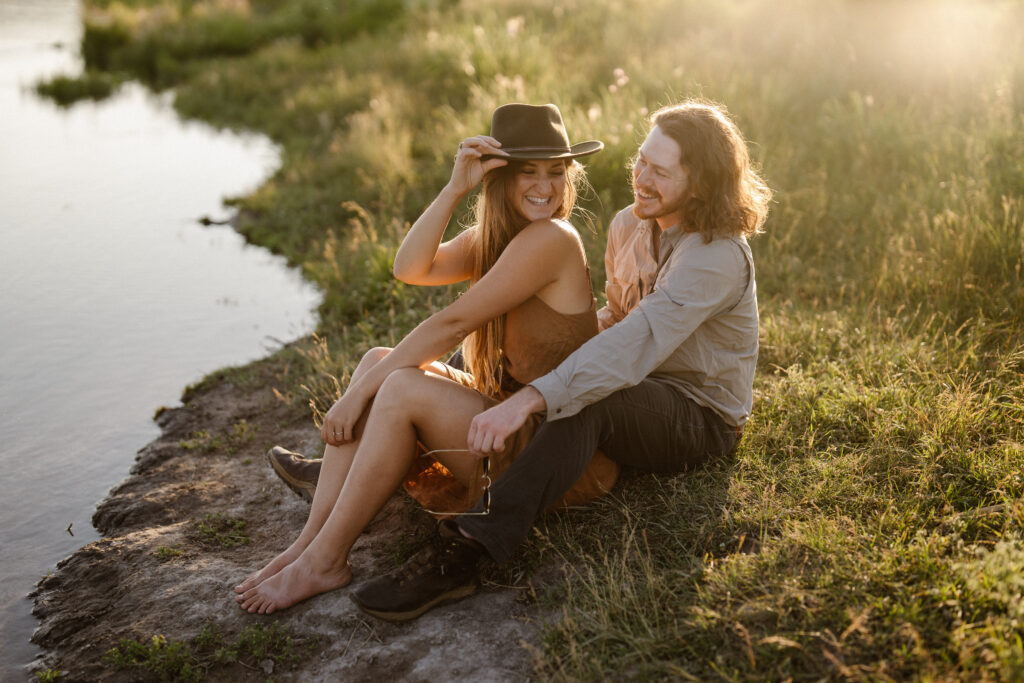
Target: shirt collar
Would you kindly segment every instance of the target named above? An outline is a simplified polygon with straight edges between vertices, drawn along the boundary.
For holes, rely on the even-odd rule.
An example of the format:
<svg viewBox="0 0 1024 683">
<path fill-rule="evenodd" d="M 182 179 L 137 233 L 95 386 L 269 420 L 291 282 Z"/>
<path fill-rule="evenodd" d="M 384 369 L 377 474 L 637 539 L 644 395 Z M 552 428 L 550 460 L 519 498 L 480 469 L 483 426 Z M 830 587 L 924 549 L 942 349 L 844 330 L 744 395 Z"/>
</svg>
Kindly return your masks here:
<svg viewBox="0 0 1024 683">
<path fill-rule="evenodd" d="M 682 239 L 684 235 L 680 225 L 677 224 L 661 232 L 660 240 L 660 250 L 658 262 L 658 271 L 660 272 L 668 261 L 674 250 Z"/>
<path fill-rule="evenodd" d="M 683 232 L 680 224 L 677 224 L 661 232 L 661 236 L 662 244 L 667 244 L 676 245 L 682 237 Z"/>
</svg>

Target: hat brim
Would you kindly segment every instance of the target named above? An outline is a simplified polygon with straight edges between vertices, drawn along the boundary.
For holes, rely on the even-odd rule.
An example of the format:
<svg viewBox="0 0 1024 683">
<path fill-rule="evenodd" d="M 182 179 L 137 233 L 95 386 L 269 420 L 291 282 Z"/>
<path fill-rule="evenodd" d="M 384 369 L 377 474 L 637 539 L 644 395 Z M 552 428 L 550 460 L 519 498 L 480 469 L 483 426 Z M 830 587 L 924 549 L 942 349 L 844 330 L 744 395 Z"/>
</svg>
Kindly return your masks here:
<svg viewBox="0 0 1024 683">
<path fill-rule="evenodd" d="M 569 151 L 559 152 L 528 150 L 508 150 L 508 155 L 483 155 L 482 160 L 493 158 L 501 158 L 511 160 L 547 160 L 570 159 L 591 155 L 602 150 L 605 145 L 600 141 L 592 140 L 578 143 L 570 147 Z"/>
</svg>

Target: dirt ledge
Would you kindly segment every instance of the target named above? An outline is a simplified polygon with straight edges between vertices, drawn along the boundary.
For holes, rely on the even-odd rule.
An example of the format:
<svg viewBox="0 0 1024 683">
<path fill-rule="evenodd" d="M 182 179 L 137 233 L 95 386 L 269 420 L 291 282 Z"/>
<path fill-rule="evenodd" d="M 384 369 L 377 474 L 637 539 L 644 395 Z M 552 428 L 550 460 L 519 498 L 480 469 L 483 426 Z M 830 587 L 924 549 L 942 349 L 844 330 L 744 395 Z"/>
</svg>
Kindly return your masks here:
<svg viewBox="0 0 1024 683">
<path fill-rule="evenodd" d="M 531 679 L 541 611 L 524 582 L 510 587 L 487 581 L 475 596 L 435 610 L 408 624 L 390 624 L 362 615 L 349 600 L 345 587 L 268 617 L 243 613 L 232 600 L 232 585 L 281 551 L 301 528 L 309 506 L 276 480 L 263 456 L 274 442 L 311 453 L 320 443 L 307 417 L 276 400 L 269 385 L 243 389 L 223 380 L 190 396 L 184 406 L 163 412 L 158 419 L 163 435 L 140 451 L 131 474 L 100 503 L 92 521 L 105 537 L 84 547 L 59 563 L 54 574 L 41 580 L 33 594 L 40 625 L 31 639 L 46 652 L 31 668 L 65 670 L 62 681 L 145 681 L 147 672 L 115 669 L 103 663 L 103 655 L 126 637 L 146 641 L 159 634 L 171 640 L 188 640 L 212 623 L 228 638 L 256 623 L 278 623 L 296 637 L 316 638 L 316 647 L 299 664 L 276 670 L 240 665 L 210 669 L 207 680 L 298 680 L 506 681 Z M 356 544 L 350 557 L 356 575 L 352 585 L 394 567 L 398 554 L 429 532 L 431 521 L 402 494 L 393 497 Z M 244 520 L 251 543 L 230 548 L 202 546 L 194 541 L 194 523 L 211 513 Z M 193 445 L 201 429 L 208 433 L 207 449 Z M 239 424 L 245 424 L 245 436 L 231 440 Z"/>
</svg>

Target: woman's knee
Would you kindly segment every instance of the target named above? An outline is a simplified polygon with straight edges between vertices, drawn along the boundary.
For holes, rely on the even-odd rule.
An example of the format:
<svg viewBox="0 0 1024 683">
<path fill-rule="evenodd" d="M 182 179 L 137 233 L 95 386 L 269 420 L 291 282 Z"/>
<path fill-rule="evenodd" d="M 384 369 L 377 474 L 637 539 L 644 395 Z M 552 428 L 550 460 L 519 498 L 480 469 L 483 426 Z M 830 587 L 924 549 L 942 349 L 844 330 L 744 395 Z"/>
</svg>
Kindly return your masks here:
<svg viewBox="0 0 1024 683">
<path fill-rule="evenodd" d="M 420 368 L 407 367 L 397 369 L 388 374 L 378 390 L 374 405 L 388 406 L 392 407 L 399 404 L 407 404 L 422 395 L 423 386 L 426 379 L 426 373 Z"/>
<path fill-rule="evenodd" d="M 375 365 L 389 355 L 393 349 L 390 347 L 373 347 L 364 354 L 360 362 L 360 365 L 365 364 L 371 366 Z"/>
<path fill-rule="evenodd" d="M 354 377 L 367 371 L 384 359 L 392 350 L 390 347 L 375 347 L 368 350 L 362 357 L 353 374 Z"/>
</svg>

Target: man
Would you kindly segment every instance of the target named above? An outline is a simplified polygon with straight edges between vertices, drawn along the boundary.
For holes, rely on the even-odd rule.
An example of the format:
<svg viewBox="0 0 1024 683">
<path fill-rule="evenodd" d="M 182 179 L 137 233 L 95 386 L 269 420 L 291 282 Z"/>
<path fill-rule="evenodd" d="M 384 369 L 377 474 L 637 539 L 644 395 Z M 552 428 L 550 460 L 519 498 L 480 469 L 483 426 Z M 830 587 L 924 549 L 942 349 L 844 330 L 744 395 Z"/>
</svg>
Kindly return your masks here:
<svg viewBox="0 0 1024 683">
<path fill-rule="evenodd" d="M 761 230 L 772 193 L 751 168 L 745 142 L 722 106 L 688 102 L 660 109 L 651 116 L 653 127 L 640 148 L 633 165 L 634 204 L 617 215 L 610 226 L 606 257 L 608 305 L 599 312 L 601 332 L 570 355 L 560 366 L 473 420 L 468 437 L 469 448 L 480 455 L 499 450 L 531 413 L 545 413 L 546 421 L 523 452 L 469 514 L 441 522 L 438 537 L 393 575 L 373 579 L 350 595 L 359 608 L 381 619 L 413 619 L 432 607 L 472 593 L 477 584 L 476 562 L 486 553 L 499 562 L 505 561 L 525 538 L 534 521 L 580 478 L 597 448 L 621 464 L 659 472 L 679 472 L 728 454 L 735 448 L 752 406 L 752 384 L 758 348 L 758 319 L 753 262 L 746 238 Z"/>
</svg>

